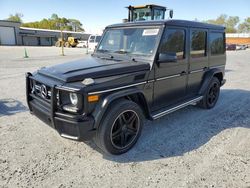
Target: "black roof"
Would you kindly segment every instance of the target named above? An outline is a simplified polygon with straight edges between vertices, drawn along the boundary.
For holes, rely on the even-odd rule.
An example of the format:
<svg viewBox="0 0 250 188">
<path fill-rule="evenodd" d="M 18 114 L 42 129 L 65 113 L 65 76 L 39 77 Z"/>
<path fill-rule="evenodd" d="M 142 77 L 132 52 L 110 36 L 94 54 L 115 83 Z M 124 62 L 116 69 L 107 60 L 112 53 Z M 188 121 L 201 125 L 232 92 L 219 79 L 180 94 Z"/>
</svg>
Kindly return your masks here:
<svg viewBox="0 0 250 188">
<path fill-rule="evenodd" d="M 115 24 L 107 26 L 107 28 L 121 27 L 134 26 L 146 26 L 163 25 L 180 26 L 185 26 L 189 27 L 202 28 L 212 29 L 219 30 L 223 30 L 226 28 L 223 26 L 219 25 L 209 24 L 201 22 L 194 21 L 180 20 L 171 19 L 167 20 L 161 20 L 145 21 L 129 22 L 125 23 Z"/>
</svg>

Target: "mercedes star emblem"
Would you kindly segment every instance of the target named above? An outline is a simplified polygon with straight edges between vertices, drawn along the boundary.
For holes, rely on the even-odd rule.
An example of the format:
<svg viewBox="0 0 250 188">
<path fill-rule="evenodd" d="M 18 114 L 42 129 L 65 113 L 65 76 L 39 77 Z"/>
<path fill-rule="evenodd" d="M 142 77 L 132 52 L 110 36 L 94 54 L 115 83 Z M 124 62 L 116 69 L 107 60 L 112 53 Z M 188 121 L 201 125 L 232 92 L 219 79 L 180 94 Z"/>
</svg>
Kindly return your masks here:
<svg viewBox="0 0 250 188">
<path fill-rule="evenodd" d="M 47 90 L 47 89 L 45 85 L 42 85 L 41 88 L 41 95 L 43 98 L 47 98 L 47 93 L 48 95 Z"/>
</svg>

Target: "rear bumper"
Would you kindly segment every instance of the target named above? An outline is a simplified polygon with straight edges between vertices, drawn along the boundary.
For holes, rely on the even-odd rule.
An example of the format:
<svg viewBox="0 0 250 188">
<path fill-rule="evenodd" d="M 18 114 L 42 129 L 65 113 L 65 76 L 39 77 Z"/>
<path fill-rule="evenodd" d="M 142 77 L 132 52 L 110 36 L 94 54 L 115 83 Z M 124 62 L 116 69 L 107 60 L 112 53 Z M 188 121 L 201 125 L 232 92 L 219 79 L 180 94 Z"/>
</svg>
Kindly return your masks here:
<svg viewBox="0 0 250 188">
<path fill-rule="evenodd" d="M 58 112 L 55 111 L 55 103 L 54 98 L 56 97 L 51 97 L 51 102 L 50 104 L 46 104 L 46 102 L 33 95 L 30 93 L 29 84 L 29 74 L 27 74 L 26 77 L 26 87 L 27 103 L 29 107 L 31 114 L 35 115 L 37 117 L 51 127 L 57 131 L 62 137 L 79 141 L 88 140 L 92 139 L 95 134 L 96 130 L 92 127 L 94 127 L 94 119 L 92 116 L 80 115 L 75 115 Z M 53 96 L 53 89 L 52 91 L 52 96 Z"/>
</svg>

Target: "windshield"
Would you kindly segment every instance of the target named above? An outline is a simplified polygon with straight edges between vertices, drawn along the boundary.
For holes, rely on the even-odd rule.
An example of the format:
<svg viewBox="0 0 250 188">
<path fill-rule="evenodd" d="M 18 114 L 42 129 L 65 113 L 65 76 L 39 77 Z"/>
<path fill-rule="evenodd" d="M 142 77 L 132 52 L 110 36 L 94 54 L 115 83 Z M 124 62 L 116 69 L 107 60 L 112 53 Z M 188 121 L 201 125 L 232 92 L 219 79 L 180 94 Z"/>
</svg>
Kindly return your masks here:
<svg viewBox="0 0 250 188">
<path fill-rule="evenodd" d="M 110 52 L 124 54 L 150 55 L 152 55 L 155 49 L 158 36 L 160 32 L 159 33 L 160 28 L 120 28 L 118 29 L 110 29 L 106 31 L 100 44 L 98 47 L 97 52 Z"/>
<path fill-rule="evenodd" d="M 146 8 L 140 8 L 138 9 L 134 9 L 133 15 L 134 21 L 139 21 L 152 20 L 151 11 L 150 9 Z"/>
</svg>

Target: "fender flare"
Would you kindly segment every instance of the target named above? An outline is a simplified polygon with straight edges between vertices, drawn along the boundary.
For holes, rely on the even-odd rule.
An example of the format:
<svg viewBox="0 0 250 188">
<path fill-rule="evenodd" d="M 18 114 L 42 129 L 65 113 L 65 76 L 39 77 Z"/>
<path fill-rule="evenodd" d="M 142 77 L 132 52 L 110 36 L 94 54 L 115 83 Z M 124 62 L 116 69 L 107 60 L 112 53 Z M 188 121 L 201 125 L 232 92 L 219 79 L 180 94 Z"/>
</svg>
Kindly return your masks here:
<svg viewBox="0 0 250 188">
<path fill-rule="evenodd" d="M 95 129 L 98 128 L 103 116 L 111 103 L 120 98 L 125 97 L 129 95 L 136 94 L 138 94 L 143 101 L 143 106 L 140 106 L 142 109 L 149 117 L 150 119 L 151 115 L 149 109 L 149 107 L 145 97 L 142 91 L 137 88 L 128 88 L 130 89 L 123 90 L 116 92 L 112 93 L 108 95 L 103 99 L 99 102 L 95 108 L 94 112 L 92 114 L 94 118 L 95 122 L 94 127 Z"/>
<path fill-rule="evenodd" d="M 218 68 L 213 68 L 215 69 L 212 69 L 205 73 L 205 76 L 204 74 L 202 84 L 199 91 L 200 96 L 201 94 L 202 96 L 205 92 L 208 86 L 215 74 L 222 74 L 222 80 L 219 81 L 222 82 L 224 75 L 222 70 Z"/>
</svg>

